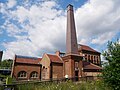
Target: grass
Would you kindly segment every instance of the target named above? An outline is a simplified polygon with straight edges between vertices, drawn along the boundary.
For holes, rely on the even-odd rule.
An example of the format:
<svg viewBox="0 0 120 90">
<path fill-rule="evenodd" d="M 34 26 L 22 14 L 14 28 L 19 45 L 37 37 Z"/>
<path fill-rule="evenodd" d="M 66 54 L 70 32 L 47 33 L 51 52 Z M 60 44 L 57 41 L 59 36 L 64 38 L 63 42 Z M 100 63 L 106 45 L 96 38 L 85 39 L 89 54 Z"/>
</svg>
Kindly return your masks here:
<svg viewBox="0 0 120 90">
<path fill-rule="evenodd" d="M 33 84 L 27 83 L 29 84 L 19 85 L 17 86 L 17 90 L 113 90 L 111 88 L 106 86 L 102 81 L 96 81 L 88 82 L 84 82 L 80 83 L 82 82 L 79 82 L 75 83 L 77 82 L 68 81 L 67 82 L 55 83 L 51 82 L 47 83 L 39 83 Z"/>
</svg>

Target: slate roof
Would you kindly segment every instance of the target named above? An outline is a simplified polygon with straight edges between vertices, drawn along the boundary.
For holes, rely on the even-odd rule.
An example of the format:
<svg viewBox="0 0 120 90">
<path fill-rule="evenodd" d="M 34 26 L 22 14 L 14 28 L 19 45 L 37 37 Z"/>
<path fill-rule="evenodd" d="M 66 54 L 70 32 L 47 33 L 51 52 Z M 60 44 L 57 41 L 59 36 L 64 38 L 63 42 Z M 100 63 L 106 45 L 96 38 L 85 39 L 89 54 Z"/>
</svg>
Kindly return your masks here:
<svg viewBox="0 0 120 90">
<path fill-rule="evenodd" d="M 63 63 L 59 56 L 55 55 L 47 54 L 47 55 L 50 59 L 51 62 L 58 63 Z"/>
<path fill-rule="evenodd" d="M 89 62 L 83 61 L 83 67 L 84 71 L 86 68 L 86 70 L 90 69 L 88 70 L 92 69 L 93 71 L 93 69 L 96 70 L 102 70 L 102 67 L 96 65 Z"/>
<path fill-rule="evenodd" d="M 86 45 L 78 44 L 78 49 L 79 51 L 82 50 L 94 52 L 101 53 L 97 51 Z"/>
<path fill-rule="evenodd" d="M 18 63 L 33 64 L 37 64 L 38 65 L 42 58 L 38 58 L 34 57 L 24 56 L 16 55 L 15 58 L 15 62 Z"/>
</svg>

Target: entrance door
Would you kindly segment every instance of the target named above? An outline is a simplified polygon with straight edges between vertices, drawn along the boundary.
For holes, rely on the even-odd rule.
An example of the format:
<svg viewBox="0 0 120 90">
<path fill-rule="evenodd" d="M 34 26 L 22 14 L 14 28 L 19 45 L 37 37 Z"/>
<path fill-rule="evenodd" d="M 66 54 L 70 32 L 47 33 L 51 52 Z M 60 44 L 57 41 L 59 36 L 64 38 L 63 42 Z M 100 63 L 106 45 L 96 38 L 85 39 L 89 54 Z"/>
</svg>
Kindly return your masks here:
<svg viewBox="0 0 120 90">
<path fill-rule="evenodd" d="M 78 71 L 79 70 L 75 71 L 75 81 L 78 81 Z"/>
</svg>

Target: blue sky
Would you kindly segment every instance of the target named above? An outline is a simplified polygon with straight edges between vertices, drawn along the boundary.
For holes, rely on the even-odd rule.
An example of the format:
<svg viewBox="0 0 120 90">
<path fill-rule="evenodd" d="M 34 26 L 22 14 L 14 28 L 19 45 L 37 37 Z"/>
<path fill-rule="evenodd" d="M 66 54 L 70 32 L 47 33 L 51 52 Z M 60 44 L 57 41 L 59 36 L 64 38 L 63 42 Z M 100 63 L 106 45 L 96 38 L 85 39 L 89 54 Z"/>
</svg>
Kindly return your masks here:
<svg viewBox="0 0 120 90">
<path fill-rule="evenodd" d="M 78 43 L 88 45 L 97 50 L 101 52 L 101 51 L 106 49 L 107 42 L 110 41 L 114 41 L 120 38 L 120 7 L 119 5 L 120 1 L 118 0 L 104 0 L 106 1 L 100 0 L 49 0 L 0 0 L 0 50 L 4 51 L 3 59 L 12 58 L 14 58 L 14 55 L 17 54 L 21 55 L 30 56 L 40 57 L 45 53 L 51 53 L 53 54 L 56 50 L 60 50 L 65 52 L 65 44 L 66 22 L 66 7 L 68 4 L 72 4 L 74 6 L 74 10 L 76 27 Z"/>
</svg>

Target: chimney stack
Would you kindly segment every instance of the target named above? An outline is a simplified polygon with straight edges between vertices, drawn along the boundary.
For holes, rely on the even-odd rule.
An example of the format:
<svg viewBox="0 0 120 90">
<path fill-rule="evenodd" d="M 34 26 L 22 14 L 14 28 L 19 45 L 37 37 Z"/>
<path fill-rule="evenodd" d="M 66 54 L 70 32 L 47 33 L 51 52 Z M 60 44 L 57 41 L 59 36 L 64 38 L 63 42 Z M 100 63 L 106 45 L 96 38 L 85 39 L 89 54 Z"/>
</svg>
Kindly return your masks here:
<svg viewBox="0 0 120 90">
<path fill-rule="evenodd" d="M 66 35 L 67 33 L 66 38 L 66 52 L 67 56 L 69 54 L 78 54 L 78 47 L 77 42 L 76 31 L 74 17 L 74 13 L 73 6 L 69 4 L 67 7 L 67 31 Z"/>
</svg>

